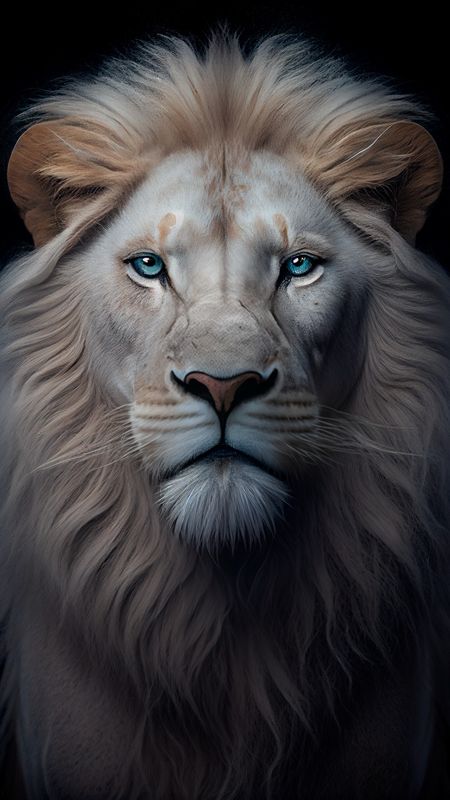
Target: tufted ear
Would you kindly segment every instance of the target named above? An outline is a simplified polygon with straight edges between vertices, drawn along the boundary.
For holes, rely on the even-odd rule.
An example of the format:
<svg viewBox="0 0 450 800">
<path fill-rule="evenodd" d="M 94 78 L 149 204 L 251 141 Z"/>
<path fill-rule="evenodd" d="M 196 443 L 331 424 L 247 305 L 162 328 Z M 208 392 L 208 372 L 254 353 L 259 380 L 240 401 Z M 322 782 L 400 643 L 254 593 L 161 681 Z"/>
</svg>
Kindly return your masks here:
<svg viewBox="0 0 450 800">
<path fill-rule="evenodd" d="M 338 205 L 357 198 L 368 203 L 377 204 L 385 211 L 391 224 L 412 244 L 418 232 L 424 224 L 428 208 L 439 197 L 442 181 L 442 160 L 437 146 L 431 135 L 419 124 L 407 120 L 388 123 L 375 122 L 371 124 L 354 126 L 350 124 L 320 140 L 310 161 L 312 178 L 325 189 L 327 196 Z"/>
<path fill-rule="evenodd" d="M 18 207 L 36 246 L 42 245 L 64 228 L 74 212 L 101 194 L 105 199 L 105 211 L 117 195 L 136 180 L 142 165 L 138 153 L 134 152 L 109 129 L 96 122 L 71 119 L 36 123 L 23 133 L 14 147 L 8 166 L 8 183 L 12 198 Z"/>
</svg>

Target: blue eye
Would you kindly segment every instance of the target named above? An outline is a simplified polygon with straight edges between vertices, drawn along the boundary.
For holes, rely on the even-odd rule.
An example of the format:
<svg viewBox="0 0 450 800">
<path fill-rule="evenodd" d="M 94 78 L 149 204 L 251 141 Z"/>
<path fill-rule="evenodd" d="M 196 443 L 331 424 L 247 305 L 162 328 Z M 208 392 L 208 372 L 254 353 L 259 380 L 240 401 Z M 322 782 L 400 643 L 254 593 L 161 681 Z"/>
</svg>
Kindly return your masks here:
<svg viewBox="0 0 450 800">
<path fill-rule="evenodd" d="M 163 271 L 165 266 L 161 257 L 154 253 L 148 252 L 129 257 L 130 258 L 125 259 L 125 263 L 129 264 L 138 275 L 144 278 L 151 278 L 158 277 Z"/>
<path fill-rule="evenodd" d="M 300 276 L 308 273 L 323 260 L 320 257 L 305 253 L 298 253 L 289 257 L 282 262 L 282 266 L 293 276 Z"/>
</svg>

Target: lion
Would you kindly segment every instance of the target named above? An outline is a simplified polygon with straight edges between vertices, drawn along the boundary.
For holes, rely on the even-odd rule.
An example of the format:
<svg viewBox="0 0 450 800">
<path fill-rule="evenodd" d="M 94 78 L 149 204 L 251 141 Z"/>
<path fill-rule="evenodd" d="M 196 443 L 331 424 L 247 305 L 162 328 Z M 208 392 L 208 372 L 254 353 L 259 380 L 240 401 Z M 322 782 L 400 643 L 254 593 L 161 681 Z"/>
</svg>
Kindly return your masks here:
<svg viewBox="0 0 450 800">
<path fill-rule="evenodd" d="M 10 192 L 35 243 L 12 261 L 2 275 L 2 501 L 3 741 L 16 756 L 24 793 L 29 798 L 176 800 L 323 799 L 443 797 L 443 732 L 448 719 L 449 613 L 449 277 L 438 263 L 417 249 L 414 240 L 441 188 L 442 160 L 418 103 L 378 79 L 361 77 L 301 38 L 267 36 L 250 48 L 222 30 L 201 47 L 174 36 L 140 45 L 130 56 L 110 60 L 97 74 L 67 83 L 33 106 L 8 163 Z"/>
</svg>

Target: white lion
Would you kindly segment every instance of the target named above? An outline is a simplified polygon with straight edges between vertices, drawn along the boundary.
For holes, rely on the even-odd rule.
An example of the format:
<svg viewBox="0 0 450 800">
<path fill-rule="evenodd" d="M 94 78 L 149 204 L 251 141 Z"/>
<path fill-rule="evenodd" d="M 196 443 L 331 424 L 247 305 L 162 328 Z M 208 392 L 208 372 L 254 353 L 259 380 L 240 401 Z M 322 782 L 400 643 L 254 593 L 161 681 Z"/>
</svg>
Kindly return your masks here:
<svg viewBox="0 0 450 800">
<path fill-rule="evenodd" d="M 97 77 L 71 83 L 37 106 L 9 161 L 8 184 L 37 247 L 9 264 L 2 279 L 2 441 L 3 493 L 1 584 L 4 627 L 4 740 L 15 748 L 28 797 L 172 800 L 242 800 L 250 798 L 415 798 L 427 787 L 444 704 L 439 671 L 448 669 L 449 553 L 449 279 L 440 266 L 414 248 L 415 237 L 441 187 L 441 158 L 413 102 L 379 82 L 351 76 L 340 62 L 320 57 L 302 41 L 270 38 L 245 55 L 235 37 L 220 34 L 200 53 L 180 38 L 140 48 L 133 60 L 110 61 Z"/>
</svg>

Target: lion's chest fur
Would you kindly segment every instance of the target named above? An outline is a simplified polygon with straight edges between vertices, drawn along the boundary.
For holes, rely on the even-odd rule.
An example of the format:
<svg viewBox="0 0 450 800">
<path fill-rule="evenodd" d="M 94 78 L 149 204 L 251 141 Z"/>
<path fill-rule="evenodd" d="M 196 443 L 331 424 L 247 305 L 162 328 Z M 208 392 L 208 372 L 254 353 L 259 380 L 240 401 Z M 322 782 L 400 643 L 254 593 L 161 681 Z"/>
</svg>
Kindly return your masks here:
<svg viewBox="0 0 450 800">
<path fill-rule="evenodd" d="M 20 649 L 20 693 L 17 737 L 20 757 L 27 787 L 31 797 L 41 800 L 45 797 L 110 797 L 122 763 L 124 742 L 131 739 L 128 715 L 119 698 L 112 703 L 104 683 L 94 670 L 85 670 L 55 631 L 44 631 L 38 624 L 23 633 Z"/>
<path fill-rule="evenodd" d="M 140 753 L 134 746 L 137 722 L 134 708 L 127 705 L 125 697 L 111 690 L 108 682 L 93 665 L 88 669 L 79 666 L 89 661 L 77 657 L 55 630 L 44 631 L 35 618 L 22 633 L 20 650 L 21 686 L 17 733 L 19 752 L 28 792 L 31 800 L 97 798 L 107 800 L 116 795 L 122 800 L 131 798 L 135 789 L 129 782 L 139 775 Z M 423 689 L 429 680 L 425 663 L 406 659 L 394 677 L 386 672 L 377 675 L 369 670 L 354 682 L 354 692 L 340 718 L 341 732 L 327 719 L 321 730 L 317 749 L 303 736 L 294 743 L 290 759 L 285 759 L 270 798 L 294 796 L 293 792 L 301 791 L 302 796 L 321 798 L 343 797 L 348 798 L 416 798 L 422 783 L 431 742 L 432 724 L 430 697 Z M 175 777 L 171 784 L 171 768 L 168 762 L 164 788 L 153 787 L 138 796 L 150 800 L 179 800 Z M 259 789 L 246 790 L 244 774 L 239 800 L 259 800 Z M 195 795 L 196 800 L 212 800 L 213 795 L 206 791 Z M 161 764 L 155 765 L 154 774 L 161 774 Z M 151 745 L 144 760 L 153 758 Z M 194 759 L 191 765 L 192 772 L 199 768 Z M 192 797 L 187 787 L 183 800 Z M 146 763 L 147 775 L 152 775 L 152 768 Z"/>
</svg>

